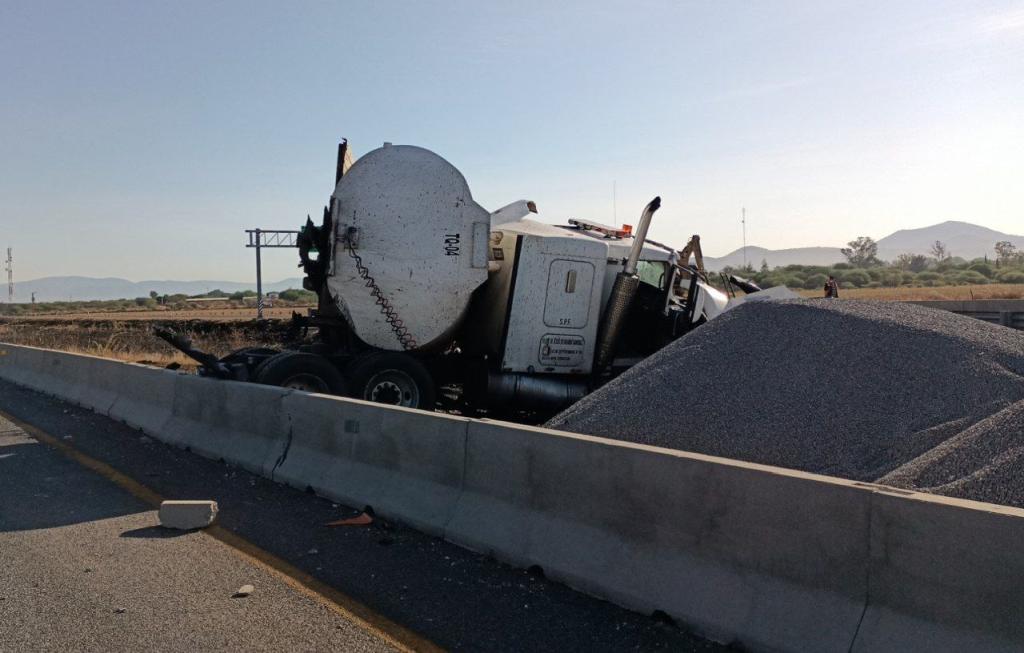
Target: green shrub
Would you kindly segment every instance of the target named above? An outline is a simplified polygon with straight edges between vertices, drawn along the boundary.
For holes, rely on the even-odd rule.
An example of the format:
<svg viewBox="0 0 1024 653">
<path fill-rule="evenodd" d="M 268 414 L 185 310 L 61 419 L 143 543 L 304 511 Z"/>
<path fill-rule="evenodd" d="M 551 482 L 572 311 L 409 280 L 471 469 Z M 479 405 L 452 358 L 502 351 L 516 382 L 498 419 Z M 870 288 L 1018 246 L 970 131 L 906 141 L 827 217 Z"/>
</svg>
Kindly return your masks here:
<svg viewBox="0 0 1024 653">
<path fill-rule="evenodd" d="M 813 290 L 817 289 L 822 290 L 827 280 L 827 276 L 822 273 L 816 273 L 805 278 L 803 286 L 804 289 Z"/>
<path fill-rule="evenodd" d="M 837 275 L 837 279 L 843 283 L 857 287 L 863 287 L 871 283 L 871 279 L 867 272 L 863 270 L 852 270 L 848 271 L 843 271 L 841 274 Z"/>
<path fill-rule="evenodd" d="M 969 270 L 976 272 L 988 278 L 992 278 L 995 272 L 995 270 L 991 264 L 984 262 L 978 262 L 980 263 L 975 263 L 969 266 Z"/>
<path fill-rule="evenodd" d="M 247 297 L 254 297 L 258 294 L 254 291 L 248 290 L 234 292 L 230 295 L 229 299 L 233 301 L 243 301 Z"/>
<path fill-rule="evenodd" d="M 280 299 L 287 301 L 299 301 L 314 302 L 316 301 L 316 297 L 315 293 L 302 289 L 288 289 L 279 293 Z"/>
<path fill-rule="evenodd" d="M 954 275 L 958 282 L 968 285 L 980 285 L 988 283 L 989 279 L 985 275 L 978 271 L 974 270 L 963 270 Z"/>
<path fill-rule="evenodd" d="M 996 280 L 1001 283 L 1009 283 L 1011 284 L 1024 283 L 1024 271 L 1018 270 L 1005 270 L 996 275 Z"/>
</svg>

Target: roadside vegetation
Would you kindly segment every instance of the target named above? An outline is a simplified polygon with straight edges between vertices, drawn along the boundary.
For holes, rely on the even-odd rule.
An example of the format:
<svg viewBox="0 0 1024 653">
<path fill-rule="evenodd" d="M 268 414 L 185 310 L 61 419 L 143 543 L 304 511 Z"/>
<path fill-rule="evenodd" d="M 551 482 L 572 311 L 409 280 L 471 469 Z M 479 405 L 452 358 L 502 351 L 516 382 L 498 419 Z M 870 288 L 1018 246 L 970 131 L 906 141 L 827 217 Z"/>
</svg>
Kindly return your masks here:
<svg viewBox="0 0 1024 653">
<path fill-rule="evenodd" d="M 113 313 L 147 311 L 201 311 L 216 308 L 242 308 L 248 306 L 255 306 L 256 293 L 252 291 L 229 293 L 219 290 L 213 290 L 208 293 L 190 296 L 182 294 L 160 295 L 154 291 L 146 297 L 100 301 L 79 301 L 0 304 L 0 316 L 35 316 L 39 315 L 95 313 Z M 289 289 L 278 293 L 272 303 L 276 306 L 304 306 L 315 305 L 316 297 L 314 293 L 301 289 Z M 215 301 L 190 302 L 189 299 L 212 300 L 223 300 Z"/>
<path fill-rule="evenodd" d="M 195 369 L 197 363 L 152 334 L 154 321 L 106 319 L 94 320 L 50 320 L 43 318 L 34 319 L 30 317 L 14 320 L 0 320 L 0 342 L 59 350 L 164 367 L 172 364 L 183 369 Z M 191 338 L 196 346 L 220 357 L 245 347 L 262 346 L 280 346 L 288 325 L 281 322 L 260 322 L 253 320 L 242 322 L 214 322 L 196 319 L 163 321 L 159 323 Z"/>
<path fill-rule="evenodd" d="M 993 256 L 967 260 L 957 256 L 940 240 L 933 244 L 930 255 L 902 254 L 893 261 L 882 261 L 877 256 L 877 245 L 871 238 L 861 237 L 849 243 L 842 251 L 848 261 L 830 266 L 814 266 L 792 265 L 770 269 L 764 260 L 759 268 L 749 265 L 745 268 L 726 267 L 722 272 L 748 278 L 762 287 L 785 286 L 795 290 L 803 289 L 814 295 L 822 291 L 829 275 L 833 275 L 843 289 L 924 289 L 949 287 L 994 285 L 999 287 L 996 292 L 980 293 L 990 298 L 1015 298 L 1024 296 L 1024 254 L 1008 241 L 996 243 L 993 249 Z M 887 293 L 879 292 L 879 298 L 918 298 L 929 293 L 908 292 L 905 297 L 889 296 L 881 297 Z"/>
<path fill-rule="evenodd" d="M 854 288 L 842 287 L 840 291 L 840 298 L 885 301 L 966 301 L 1000 299 L 1024 299 L 1024 284 L 1004 284 L 995 283 L 984 285 L 969 285 L 926 287 L 915 287 L 911 286 L 895 287 Z M 805 297 L 823 297 L 823 289 L 796 289 L 796 292 Z"/>
</svg>

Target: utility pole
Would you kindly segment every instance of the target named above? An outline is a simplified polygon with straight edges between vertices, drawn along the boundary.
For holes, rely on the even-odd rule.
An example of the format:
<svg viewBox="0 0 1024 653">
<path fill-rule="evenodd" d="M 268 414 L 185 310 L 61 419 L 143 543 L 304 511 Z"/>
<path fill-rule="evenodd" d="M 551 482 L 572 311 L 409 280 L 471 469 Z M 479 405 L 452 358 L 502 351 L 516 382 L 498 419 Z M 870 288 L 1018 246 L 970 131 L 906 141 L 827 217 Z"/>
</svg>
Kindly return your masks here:
<svg viewBox="0 0 1024 653">
<path fill-rule="evenodd" d="M 298 247 L 297 239 L 299 232 L 290 230 L 266 230 L 258 229 L 246 230 L 249 240 L 246 248 L 255 248 L 256 258 L 257 304 L 257 318 L 262 320 L 264 307 L 262 285 L 261 248 L 294 248 Z"/>
<path fill-rule="evenodd" d="M 261 262 L 261 230 L 257 228 L 255 231 L 256 278 L 257 288 L 257 319 L 263 319 L 263 300 L 262 285 Z"/>
<path fill-rule="evenodd" d="M 613 225 L 618 225 L 617 216 L 617 184 L 616 180 L 613 180 Z"/>
<path fill-rule="evenodd" d="M 748 267 L 747 256 L 746 229 L 745 231 L 746 224 L 745 215 L 745 206 L 742 209 L 742 218 L 741 218 L 743 238 L 743 266 L 745 269 Z"/>
<path fill-rule="evenodd" d="M 7 252 L 6 267 L 8 282 L 8 303 L 14 303 L 14 292 L 13 269 L 13 265 L 12 248 L 8 247 Z"/>
</svg>

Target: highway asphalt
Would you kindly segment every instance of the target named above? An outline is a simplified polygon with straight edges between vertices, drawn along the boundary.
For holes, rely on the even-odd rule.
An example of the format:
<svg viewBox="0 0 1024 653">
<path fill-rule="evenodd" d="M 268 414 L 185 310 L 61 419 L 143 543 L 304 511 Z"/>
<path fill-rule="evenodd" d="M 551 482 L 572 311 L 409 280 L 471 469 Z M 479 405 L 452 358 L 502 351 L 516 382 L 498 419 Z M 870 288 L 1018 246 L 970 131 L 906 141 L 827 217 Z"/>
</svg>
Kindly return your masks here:
<svg viewBox="0 0 1024 653">
<path fill-rule="evenodd" d="M 198 650 L 238 648 L 253 650 L 333 650 L 374 651 L 397 650 L 373 628 L 333 610 L 248 558 L 235 554 L 231 547 L 200 532 L 171 531 L 159 528 L 156 513 L 143 501 L 102 476 L 34 439 L 0 416 L 0 651 L 31 651 Z M 234 598 L 233 593 L 248 583 L 256 590 L 250 596 Z"/>
<path fill-rule="evenodd" d="M 69 650 L 380 650 L 389 649 L 495 651 L 623 651 L 632 650 L 717 651 L 727 649 L 696 637 L 669 621 L 629 611 L 402 526 L 377 520 L 370 526 L 326 526 L 328 522 L 356 515 L 358 511 L 161 443 L 111 419 L 0 380 L 0 411 L 16 421 L 0 420 L 0 651 Z M 182 534 L 158 528 L 154 505 L 160 499 L 216 499 L 221 507 L 217 524 L 209 530 Z M 256 591 L 248 598 L 231 598 L 242 584 L 253 584 Z"/>
</svg>

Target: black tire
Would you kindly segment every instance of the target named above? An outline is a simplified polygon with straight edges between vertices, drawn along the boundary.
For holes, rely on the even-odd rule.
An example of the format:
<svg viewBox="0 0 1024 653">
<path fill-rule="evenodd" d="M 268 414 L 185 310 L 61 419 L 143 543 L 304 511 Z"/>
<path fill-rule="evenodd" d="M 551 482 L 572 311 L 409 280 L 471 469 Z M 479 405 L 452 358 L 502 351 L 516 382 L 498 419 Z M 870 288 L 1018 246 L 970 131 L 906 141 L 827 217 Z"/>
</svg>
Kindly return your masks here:
<svg viewBox="0 0 1024 653">
<path fill-rule="evenodd" d="M 398 352 L 378 352 L 359 357 L 351 363 L 347 369 L 347 374 L 350 380 L 350 397 L 379 403 L 433 411 L 436 403 L 436 391 L 434 382 L 428 370 L 420 361 L 406 354 Z"/>
<path fill-rule="evenodd" d="M 347 385 L 341 372 L 326 358 L 312 354 L 289 351 L 277 354 L 263 362 L 258 368 L 255 379 L 257 383 L 296 389 L 324 394 L 345 395 Z"/>
<path fill-rule="evenodd" d="M 250 355 L 271 355 L 280 353 L 280 350 L 261 347 L 246 347 L 234 351 L 224 358 L 239 357 Z"/>
<path fill-rule="evenodd" d="M 267 358 L 280 353 L 280 350 L 261 347 L 247 347 L 232 352 L 220 360 L 225 363 L 246 363 L 250 357 L 260 358 L 262 363 Z"/>
</svg>

